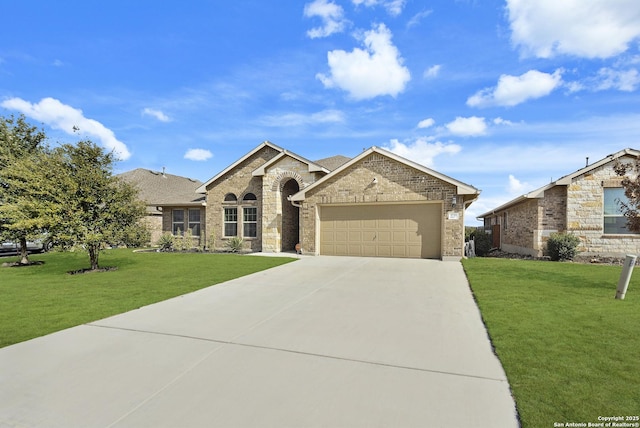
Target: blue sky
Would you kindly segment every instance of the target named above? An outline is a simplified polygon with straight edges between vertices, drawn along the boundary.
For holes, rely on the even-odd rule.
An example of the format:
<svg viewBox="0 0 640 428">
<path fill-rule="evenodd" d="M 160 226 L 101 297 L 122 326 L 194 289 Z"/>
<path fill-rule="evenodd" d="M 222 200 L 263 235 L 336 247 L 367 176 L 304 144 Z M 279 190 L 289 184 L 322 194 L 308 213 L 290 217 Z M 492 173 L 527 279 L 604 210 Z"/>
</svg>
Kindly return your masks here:
<svg viewBox="0 0 640 428">
<path fill-rule="evenodd" d="M 383 147 L 483 190 L 480 198 L 467 211 L 467 224 L 473 224 L 475 216 L 584 166 L 586 156 L 593 162 L 626 147 L 640 148 L 640 3 L 636 0 L 430 0 L 320 0 L 154 1 L 150 0 L 95 2 L 69 0 L 58 2 L 0 0 L 4 17 L 0 32 L 0 115 L 21 114 L 43 127 L 53 142 L 76 142 L 73 126 L 80 128 L 79 134 L 119 153 L 118 173 L 140 167 L 207 180 L 266 139 L 312 160 L 339 154 L 352 157 L 371 146 Z"/>
</svg>

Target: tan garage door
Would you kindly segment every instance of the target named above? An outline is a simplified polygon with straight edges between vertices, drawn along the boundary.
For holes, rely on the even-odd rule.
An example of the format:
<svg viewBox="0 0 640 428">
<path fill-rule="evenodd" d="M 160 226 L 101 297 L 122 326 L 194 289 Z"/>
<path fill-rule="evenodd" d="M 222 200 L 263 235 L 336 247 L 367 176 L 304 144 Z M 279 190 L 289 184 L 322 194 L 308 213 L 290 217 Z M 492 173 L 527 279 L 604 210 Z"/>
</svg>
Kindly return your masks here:
<svg viewBox="0 0 640 428">
<path fill-rule="evenodd" d="M 320 254 L 327 255 L 368 256 L 419 258 L 441 258 L 441 223 L 442 209 L 439 203 L 431 204 L 365 205 L 343 206 L 322 206 L 320 212 Z"/>
</svg>

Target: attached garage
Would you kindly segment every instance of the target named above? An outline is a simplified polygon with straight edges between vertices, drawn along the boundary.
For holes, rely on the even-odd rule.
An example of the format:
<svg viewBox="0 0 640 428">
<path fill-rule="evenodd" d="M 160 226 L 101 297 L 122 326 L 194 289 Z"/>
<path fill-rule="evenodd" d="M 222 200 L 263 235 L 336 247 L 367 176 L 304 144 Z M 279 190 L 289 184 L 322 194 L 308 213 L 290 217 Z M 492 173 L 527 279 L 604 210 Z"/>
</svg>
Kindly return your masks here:
<svg viewBox="0 0 640 428">
<path fill-rule="evenodd" d="M 419 204 L 365 204 L 338 206 L 325 205 L 320 207 L 320 254 L 327 255 L 416 258 L 441 258 L 442 203 L 421 203 Z"/>
<path fill-rule="evenodd" d="M 372 147 L 313 183 L 301 186 L 299 191 L 287 199 L 300 210 L 300 246 L 303 252 L 308 254 L 371 257 L 422 258 L 458 261 L 464 256 L 464 212 L 468 205 L 475 201 L 480 193 L 478 189 L 380 148 Z"/>
</svg>

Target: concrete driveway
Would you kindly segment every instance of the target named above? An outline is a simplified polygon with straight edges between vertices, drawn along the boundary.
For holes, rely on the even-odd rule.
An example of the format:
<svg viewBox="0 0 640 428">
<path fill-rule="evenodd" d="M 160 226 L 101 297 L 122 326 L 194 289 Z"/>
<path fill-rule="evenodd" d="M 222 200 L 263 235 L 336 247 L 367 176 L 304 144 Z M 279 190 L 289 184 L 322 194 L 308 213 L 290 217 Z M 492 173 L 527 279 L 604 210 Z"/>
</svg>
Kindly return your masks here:
<svg viewBox="0 0 640 428">
<path fill-rule="evenodd" d="M 304 257 L 298 261 L 123 314 L 0 349 L 0 426 L 19 427 L 493 427 L 518 427 L 515 407 L 503 369 L 493 352 L 460 263 L 424 260 L 330 257 Z"/>
</svg>

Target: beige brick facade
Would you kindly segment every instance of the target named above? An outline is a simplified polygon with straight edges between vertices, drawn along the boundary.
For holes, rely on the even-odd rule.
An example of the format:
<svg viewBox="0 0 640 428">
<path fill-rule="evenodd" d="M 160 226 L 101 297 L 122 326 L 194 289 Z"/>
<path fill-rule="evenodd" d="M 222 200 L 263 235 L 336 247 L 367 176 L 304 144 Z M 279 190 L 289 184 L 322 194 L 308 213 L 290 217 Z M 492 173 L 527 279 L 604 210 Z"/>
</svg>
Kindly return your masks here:
<svg viewBox="0 0 640 428">
<path fill-rule="evenodd" d="M 302 222 L 303 226 L 302 239 L 303 251 L 313 253 L 318 253 L 319 212 L 318 207 L 324 205 L 332 205 L 365 203 L 438 202 L 442 202 L 442 258 L 461 258 L 463 254 L 464 219 L 463 203 L 457 203 L 456 208 L 452 206 L 453 197 L 456 193 L 456 186 L 378 153 L 373 153 L 342 172 L 333 176 L 319 187 L 307 193 L 302 206 Z M 452 220 L 448 219 L 451 212 Z M 377 182 L 373 183 L 375 177 Z"/>
<path fill-rule="evenodd" d="M 224 236 L 224 207 L 238 207 L 238 234 L 242 237 L 243 220 L 242 215 L 244 206 L 251 207 L 257 207 L 257 218 L 261 219 L 263 215 L 262 207 L 263 195 L 263 187 L 262 178 L 252 176 L 252 172 L 277 155 L 279 151 L 269 146 L 264 146 L 259 150 L 236 167 L 221 176 L 213 183 L 206 187 L 206 200 L 207 204 L 206 217 L 206 224 L 210 239 L 213 243 L 207 244 L 212 248 L 219 250 L 224 250 L 229 237 Z M 244 248 L 252 251 L 262 251 L 262 232 L 263 222 L 258 220 L 256 237 L 244 238 Z M 243 199 L 247 193 L 253 193 L 256 197 L 256 201 L 246 203 Z M 227 194 L 232 194 L 237 198 L 237 202 L 224 202 Z"/>
<path fill-rule="evenodd" d="M 352 204 L 427 203 L 438 204 L 440 214 L 436 220 L 441 234 L 441 245 L 440 255 L 444 259 L 459 259 L 463 256 L 464 240 L 464 208 L 480 193 L 476 189 L 426 169 L 382 150 L 373 148 L 331 173 L 326 168 L 265 142 L 203 185 L 198 191 L 206 191 L 206 228 L 209 248 L 224 249 L 229 237 L 225 236 L 224 209 L 230 207 L 238 207 L 238 236 L 243 237 L 246 250 L 270 252 L 291 251 L 299 242 L 304 253 L 318 254 L 318 206 L 330 204 Z M 258 207 L 257 237 L 247 237 L 243 232 L 242 210 L 245 206 Z M 312 188 L 303 201 L 289 201 L 288 196 L 298 197 L 307 190 Z M 254 194 L 257 200 L 247 202 L 242 198 L 248 193 Z M 463 194 L 458 194 L 460 188 L 464 188 Z"/>
</svg>

